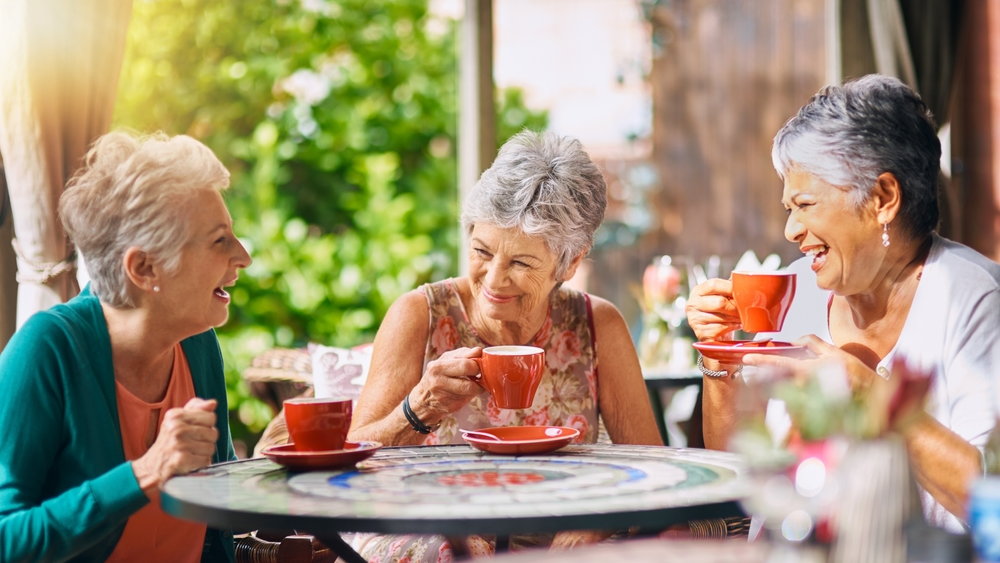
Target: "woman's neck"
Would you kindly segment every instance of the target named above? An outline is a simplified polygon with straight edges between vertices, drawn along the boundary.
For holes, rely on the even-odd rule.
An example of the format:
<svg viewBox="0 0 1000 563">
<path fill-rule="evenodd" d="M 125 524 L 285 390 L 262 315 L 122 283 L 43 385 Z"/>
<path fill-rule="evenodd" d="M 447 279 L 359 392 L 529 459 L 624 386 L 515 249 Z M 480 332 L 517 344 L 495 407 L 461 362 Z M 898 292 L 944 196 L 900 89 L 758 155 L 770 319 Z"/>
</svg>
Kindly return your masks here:
<svg viewBox="0 0 1000 563">
<path fill-rule="evenodd" d="M 932 236 L 925 239 L 916 241 L 909 245 L 899 245 L 891 255 L 883 272 L 870 290 L 844 297 L 849 307 L 856 326 L 862 330 L 871 325 L 896 313 L 905 316 L 915 294 L 932 242 Z"/>
<path fill-rule="evenodd" d="M 538 314 L 513 321 L 503 321 L 494 319 L 481 314 L 477 310 L 470 313 L 470 322 L 483 339 L 493 345 L 527 345 L 532 344 L 534 338 L 542 327 L 547 317 L 547 309 Z"/>
<path fill-rule="evenodd" d="M 456 285 L 470 322 L 479 336 L 491 345 L 529 345 L 543 327 L 548 317 L 551 298 L 543 300 L 536 309 L 514 320 L 499 320 L 483 314 L 477 305 L 468 282 L 464 280 Z"/>
<path fill-rule="evenodd" d="M 118 309 L 102 304 L 111 343 L 112 359 L 115 379 L 133 394 L 148 402 L 153 402 L 161 399 L 166 389 L 173 368 L 174 348 L 179 340 L 166 336 L 144 309 Z"/>
</svg>

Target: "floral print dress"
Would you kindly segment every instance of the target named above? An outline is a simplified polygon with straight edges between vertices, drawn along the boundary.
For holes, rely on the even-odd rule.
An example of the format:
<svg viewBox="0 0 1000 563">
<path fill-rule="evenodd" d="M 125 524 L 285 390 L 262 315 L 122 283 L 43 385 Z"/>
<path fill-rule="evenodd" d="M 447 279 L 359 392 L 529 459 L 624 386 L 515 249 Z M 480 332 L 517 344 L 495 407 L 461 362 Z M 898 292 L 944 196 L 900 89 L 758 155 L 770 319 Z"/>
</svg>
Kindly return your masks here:
<svg viewBox="0 0 1000 563">
<path fill-rule="evenodd" d="M 518 410 L 500 409 L 485 390 L 457 412 L 442 420 L 438 429 L 426 437 L 424 445 L 464 443 L 458 430 L 500 426 L 533 425 L 569 426 L 580 430 L 579 443 L 594 443 L 598 440 L 597 364 L 591 304 L 588 294 L 561 287 L 551 297 L 548 317 L 537 334 L 527 344 L 546 350 L 546 371 L 536 393 L 532 407 Z M 447 351 L 462 347 L 485 347 L 507 343 L 492 343 L 481 338 L 470 322 L 453 279 L 423 285 L 430 309 L 430 332 L 424 359 L 424 367 Z M 369 562 L 449 562 L 454 560 L 450 544 L 443 536 L 348 534 L 350 543 Z M 495 540 L 479 536 L 465 537 L 465 548 L 472 557 L 492 555 Z M 534 543 L 532 538 L 511 538 L 511 546 Z"/>
<path fill-rule="evenodd" d="M 597 369 L 589 295 L 563 287 L 555 291 L 550 301 L 549 316 L 535 337 L 529 343 L 490 343 L 481 338 L 469 321 L 453 279 L 423 286 L 430 308 L 430 335 L 425 353 L 424 367 L 447 351 L 462 347 L 485 347 L 502 344 L 525 344 L 540 347 L 546 351 L 546 371 L 536 393 L 532 407 L 525 409 L 500 409 L 489 394 L 485 391 L 452 415 L 442 420 L 439 428 L 424 441 L 426 445 L 463 443 L 458 428 L 474 429 L 499 426 L 536 425 L 568 426 L 580 430 L 581 435 L 576 442 L 593 443 L 598 439 Z"/>
</svg>

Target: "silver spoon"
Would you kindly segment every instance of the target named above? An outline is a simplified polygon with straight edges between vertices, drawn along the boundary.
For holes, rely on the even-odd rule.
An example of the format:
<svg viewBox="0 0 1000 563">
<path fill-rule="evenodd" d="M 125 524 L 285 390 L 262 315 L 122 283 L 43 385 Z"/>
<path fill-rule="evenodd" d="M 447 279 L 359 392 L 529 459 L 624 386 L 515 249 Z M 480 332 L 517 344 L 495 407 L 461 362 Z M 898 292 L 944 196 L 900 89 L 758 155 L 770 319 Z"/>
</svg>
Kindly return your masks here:
<svg viewBox="0 0 1000 563">
<path fill-rule="evenodd" d="M 495 441 L 504 441 L 495 435 L 483 432 L 475 431 L 471 430 L 459 429 L 463 436 L 468 435 L 475 437 L 487 439 Z"/>
</svg>

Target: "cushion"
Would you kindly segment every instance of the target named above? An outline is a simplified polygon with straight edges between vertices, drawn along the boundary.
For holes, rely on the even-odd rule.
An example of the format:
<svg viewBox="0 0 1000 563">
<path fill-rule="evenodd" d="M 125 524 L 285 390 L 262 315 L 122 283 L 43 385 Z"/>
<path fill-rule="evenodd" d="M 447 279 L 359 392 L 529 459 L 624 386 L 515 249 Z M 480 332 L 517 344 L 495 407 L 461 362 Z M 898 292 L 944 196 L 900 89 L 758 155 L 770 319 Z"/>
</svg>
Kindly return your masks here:
<svg viewBox="0 0 1000 563">
<path fill-rule="evenodd" d="M 357 399 L 367 376 L 371 360 L 371 343 L 351 348 L 332 347 L 314 343 L 309 343 L 308 348 L 311 360 L 313 389 L 316 397 L 339 397 Z"/>
</svg>

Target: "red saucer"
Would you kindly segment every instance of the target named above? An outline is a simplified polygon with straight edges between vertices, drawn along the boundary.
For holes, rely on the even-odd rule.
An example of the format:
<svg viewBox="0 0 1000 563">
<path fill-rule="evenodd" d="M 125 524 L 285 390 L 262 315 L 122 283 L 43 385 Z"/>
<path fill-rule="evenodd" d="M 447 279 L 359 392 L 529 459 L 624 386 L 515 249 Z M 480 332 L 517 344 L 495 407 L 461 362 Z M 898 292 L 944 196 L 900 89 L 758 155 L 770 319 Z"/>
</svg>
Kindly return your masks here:
<svg viewBox="0 0 1000 563">
<path fill-rule="evenodd" d="M 547 453 L 561 448 L 569 444 L 580 434 L 579 430 L 570 427 L 550 426 L 510 426 L 479 429 L 475 431 L 497 436 L 501 440 L 497 441 L 472 435 L 463 435 L 463 439 L 475 448 L 489 453 L 509 455 Z"/>
<path fill-rule="evenodd" d="M 286 444 L 267 447 L 262 451 L 263 455 L 274 462 L 294 470 L 332 469 L 337 468 L 349 467 L 371 456 L 382 447 L 382 443 L 373 441 L 352 442 L 348 441 L 343 449 L 326 451 L 296 451 L 294 444 Z"/>
<path fill-rule="evenodd" d="M 749 354 L 763 354 L 793 356 L 802 355 L 805 350 L 804 346 L 794 345 L 788 342 L 776 341 L 764 341 L 758 342 L 746 340 L 738 340 L 736 341 L 708 341 L 696 342 L 692 345 L 705 357 L 725 363 L 732 364 L 741 363 L 744 355 Z"/>
</svg>

